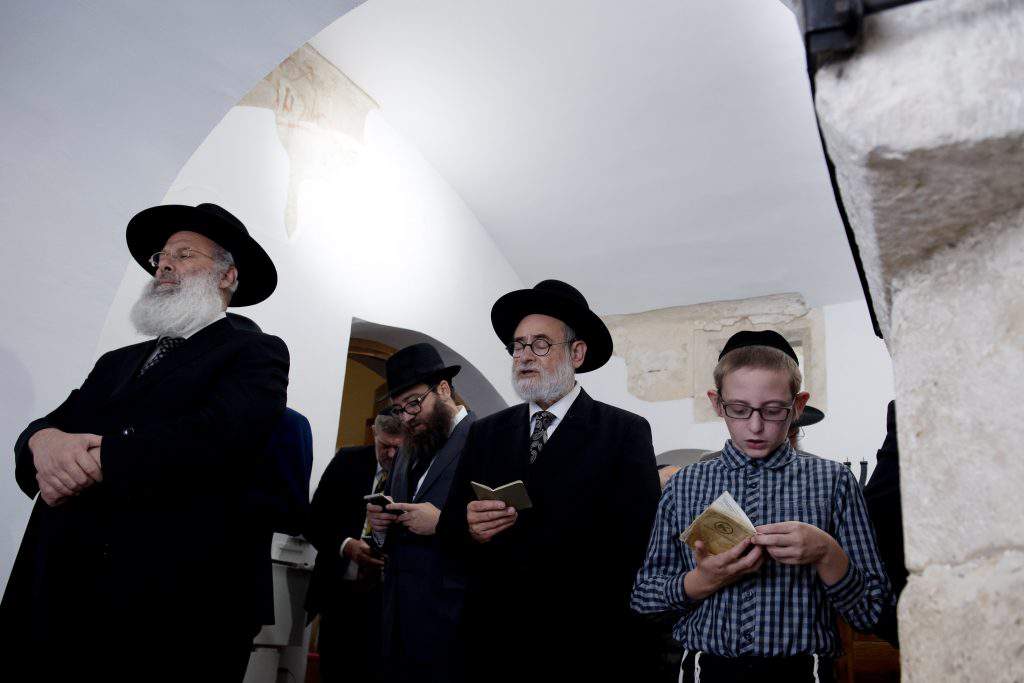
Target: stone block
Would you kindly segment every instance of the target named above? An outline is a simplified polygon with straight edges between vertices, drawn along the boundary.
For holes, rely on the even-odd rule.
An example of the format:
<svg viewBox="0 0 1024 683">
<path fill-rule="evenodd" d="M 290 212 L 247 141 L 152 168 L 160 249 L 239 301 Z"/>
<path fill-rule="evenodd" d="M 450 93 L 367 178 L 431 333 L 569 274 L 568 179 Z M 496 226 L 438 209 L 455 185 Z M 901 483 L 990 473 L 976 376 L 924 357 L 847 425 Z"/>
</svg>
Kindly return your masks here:
<svg viewBox="0 0 1024 683">
<path fill-rule="evenodd" d="M 864 264 L 880 325 L 889 338 L 891 284 L 905 268 L 966 237 L 976 226 L 987 224 L 1024 205 L 1024 90 L 1021 86 L 1024 63 L 1024 3 L 1007 0 L 930 0 L 867 17 L 862 48 L 851 58 L 822 68 L 816 76 L 816 106 Z"/>
<path fill-rule="evenodd" d="M 1008 547 L 1020 541 L 1022 519 L 1020 502 L 1024 486 L 1024 442 L 1020 439 L 1024 414 L 1024 219 L 1024 212 L 979 230 L 958 246 L 940 251 L 901 278 L 894 292 L 892 337 L 899 429 L 907 566 L 918 572 L 930 563 L 957 563 L 992 547 Z"/>
<path fill-rule="evenodd" d="M 899 603 L 901 662 L 904 683 L 932 683 L 943 681 L 990 683 L 1019 683 L 1024 681 L 1024 552 L 1011 550 L 980 558 L 958 566 L 938 565 L 929 567 L 922 575 L 912 576 Z"/>
</svg>

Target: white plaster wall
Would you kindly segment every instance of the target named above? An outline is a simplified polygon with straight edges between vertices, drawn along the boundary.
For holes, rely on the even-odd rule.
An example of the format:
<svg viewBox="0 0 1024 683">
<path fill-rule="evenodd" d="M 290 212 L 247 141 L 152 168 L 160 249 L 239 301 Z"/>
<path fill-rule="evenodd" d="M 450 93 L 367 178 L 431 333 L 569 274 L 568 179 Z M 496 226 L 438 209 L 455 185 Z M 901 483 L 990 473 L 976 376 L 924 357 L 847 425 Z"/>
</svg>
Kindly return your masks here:
<svg viewBox="0 0 1024 683">
<path fill-rule="evenodd" d="M 279 272 L 279 288 L 267 302 L 236 310 L 285 340 L 291 352 L 289 405 L 308 417 L 314 430 L 314 487 L 334 451 L 348 342 L 353 317 L 381 324 L 418 330 L 446 343 L 484 373 L 507 400 L 514 400 L 507 377 L 508 357 L 491 330 L 488 313 L 496 297 L 523 284 L 468 208 L 432 167 L 393 130 L 376 109 L 367 116 L 362 141 L 349 140 L 346 161 L 325 169 L 321 177 L 299 184 L 296 235 L 288 239 L 284 218 L 290 163 L 278 135 L 274 112 L 263 108 L 240 106 L 233 108 L 182 169 L 164 200 L 168 203 L 218 202 L 240 217 L 273 258 Z M 148 275 L 133 263 L 126 269 L 95 353 L 140 340 L 127 320 L 129 311 Z"/>
<path fill-rule="evenodd" d="M 864 300 L 822 307 L 824 313 L 829 410 L 823 422 L 805 429 L 802 447 L 810 452 L 841 461 L 853 461 L 855 474 L 859 472 L 857 464 L 863 457 L 869 461 L 869 471 L 874 468 L 875 454 L 884 439 L 886 407 L 894 394 L 891 362 L 883 342 L 874 336 Z M 655 453 L 680 448 L 720 449 L 728 435 L 723 422 L 699 423 L 694 422 L 693 401 L 707 398 L 652 402 L 637 398 L 627 391 L 625 361 L 616 355 L 604 368 L 580 376 L 581 383 L 593 397 L 643 415 L 652 425 Z M 712 387 L 712 377 L 695 378 L 696 385 L 703 383 L 705 390 Z"/>
<path fill-rule="evenodd" d="M 60 402 L 93 365 L 96 341 L 127 261 L 123 227 L 135 210 L 158 203 L 186 159 L 227 110 L 259 80 L 304 41 L 356 5 L 360 0 L 309 0 L 296 4 L 273 0 L 206 0 L 81 2 L 76 0 L 11 0 L 0 3 L 0 150 L 0 225 L 4 247 L 4 285 L 0 292 L 0 442 L 8 451 L 0 475 L 0 592 L 4 587 L 32 505 L 15 484 L 11 447 L 25 425 Z"/>
</svg>

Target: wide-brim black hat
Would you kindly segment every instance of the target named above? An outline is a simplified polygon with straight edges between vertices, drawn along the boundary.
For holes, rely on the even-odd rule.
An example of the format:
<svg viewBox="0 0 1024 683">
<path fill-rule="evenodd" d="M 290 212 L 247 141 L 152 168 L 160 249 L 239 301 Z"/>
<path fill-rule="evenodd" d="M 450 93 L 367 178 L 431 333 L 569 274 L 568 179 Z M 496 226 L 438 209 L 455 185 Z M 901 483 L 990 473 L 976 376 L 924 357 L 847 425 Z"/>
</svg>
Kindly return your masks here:
<svg viewBox="0 0 1024 683">
<path fill-rule="evenodd" d="M 429 343 L 418 343 L 401 349 L 387 359 L 385 364 L 388 393 L 392 398 L 413 386 L 422 383 L 430 385 L 442 380 L 451 380 L 461 369 L 460 365 L 445 366 L 437 350 Z"/>
<path fill-rule="evenodd" d="M 583 364 L 576 369 L 577 373 L 592 371 L 604 365 L 612 355 L 613 343 L 609 330 L 600 318 L 592 311 L 583 295 L 569 284 L 556 280 L 544 280 L 530 289 L 517 290 L 504 295 L 492 306 L 491 315 L 492 326 L 503 344 L 507 344 L 513 341 L 515 330 L 524 317 L 533 314 L 544 314 L 562 321 L 574 330 L 577 339 L 586 341 L 587 351 Z"/>
<path fill-rule="evenodd" d="M 232 254 L 239 275 L 238 286 L 229 303 L 231 307 L 254 305 L 266 299 L 276 290 L 277 272 L 270 257 L 250 235 L 241 221 L 229 212 L 216 204 L 204 203 L 194 207 L 185 205 L 162 205 L 143 210 L 131 219 L 126 230 L 126 240 L 131 254 L 143 269 L 152 275 L 155 269 L 148 261 L 152 254 L 162 249 L 171 235 L 180 231 L 190 231 L 204 235 Z"/>
<path fill-rule="evenodd" d="M 808 405 L 804 407 L 804 408 L 799 418 L 793 422 L 793 426 L 804 427 L 819 423 L 825 418 L 825 414 L 821 410 Z"/>
</svg>

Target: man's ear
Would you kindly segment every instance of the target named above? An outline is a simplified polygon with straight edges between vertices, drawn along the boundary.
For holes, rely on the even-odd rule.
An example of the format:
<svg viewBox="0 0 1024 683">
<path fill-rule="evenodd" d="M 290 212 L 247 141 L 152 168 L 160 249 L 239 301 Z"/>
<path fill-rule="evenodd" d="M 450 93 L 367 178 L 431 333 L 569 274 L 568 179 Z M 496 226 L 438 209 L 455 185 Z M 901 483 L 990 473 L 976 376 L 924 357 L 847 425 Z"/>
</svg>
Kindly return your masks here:
<svg viewBox="0 0 1024 683">
<path fill-rule="evenodd" d="M 222 289 L 229 289 L 237 280 L 238 276 L 238 272 L 235 266 L 231 264 L 225 272 L 219 283 L 219 287 Z"/>
<path fill-rule="evenodd" d="M 575 370 L 577 369 L 583 364 L 587 350 L 587 345 L 585 341 L 581 340 L 576 340 L 570 344 L 571 361 Z"/>
<path fill-rule="evenodd" d="M 719 417 L 724 417 L 722 411 L 719 401 L 719 396 L 715 390 L 708 390 L 707 395 L 713 409 Z"/>
<path fill-rule="evenodd" d="M 440 397 L 444 399 L 450 399 L 452 394 L 452 390 L 451 386 L 449 382 L 445 380 L 441 380 L 437 385 L 435 390 Z"/>
</svg>

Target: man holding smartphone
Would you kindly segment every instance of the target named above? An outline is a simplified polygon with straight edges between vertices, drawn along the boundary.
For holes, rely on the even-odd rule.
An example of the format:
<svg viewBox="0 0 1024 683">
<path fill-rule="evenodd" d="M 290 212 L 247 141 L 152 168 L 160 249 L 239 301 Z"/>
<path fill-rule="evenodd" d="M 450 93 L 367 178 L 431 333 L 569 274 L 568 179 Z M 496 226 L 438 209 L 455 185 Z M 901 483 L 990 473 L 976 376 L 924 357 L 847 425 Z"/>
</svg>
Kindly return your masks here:
<svg viewBox="0 0 1024 683">
<path fill-rule="evenodd" d="M 374 445 L 341 448 L 328 466 L 313 497 L 309 527 L 304 534 L 319 551 L 306 601 L 306 608 L 310 621 L 319 613 L 318 648 L 320 656 L 320 679 L 325 683 L 344 680 L 377 681 L 380 675 L 382 590 L 381 571 L 384 561 L 373 541 L 365 507 L 367 494 L 382 495 L 390 478 L 396 455 L 405 437 L 401 421 L 388 409 L 376 417 L 373 427 Z"/>
<path fill-rule="evenodd" d="M 456 400 L 452 382 L 461 366 L 445 366 L 436 348 L 423 342 L 399 350 L 385 364 L 390 399 L 405 428 L 406 440 L 398 455 L 388 492 L 394 502 L 383 508 L 368 502 L 366 510 L 375 535 L 387 555 L 384 576 L 383 650 L 385 676 L 390 683 L 410 681 L 437 683 L 462 680 L 460 645 L 457 635 L 466 583 L 459 567 L 443 554 L 435 533 L 474 415 Z"/>
</svg>

